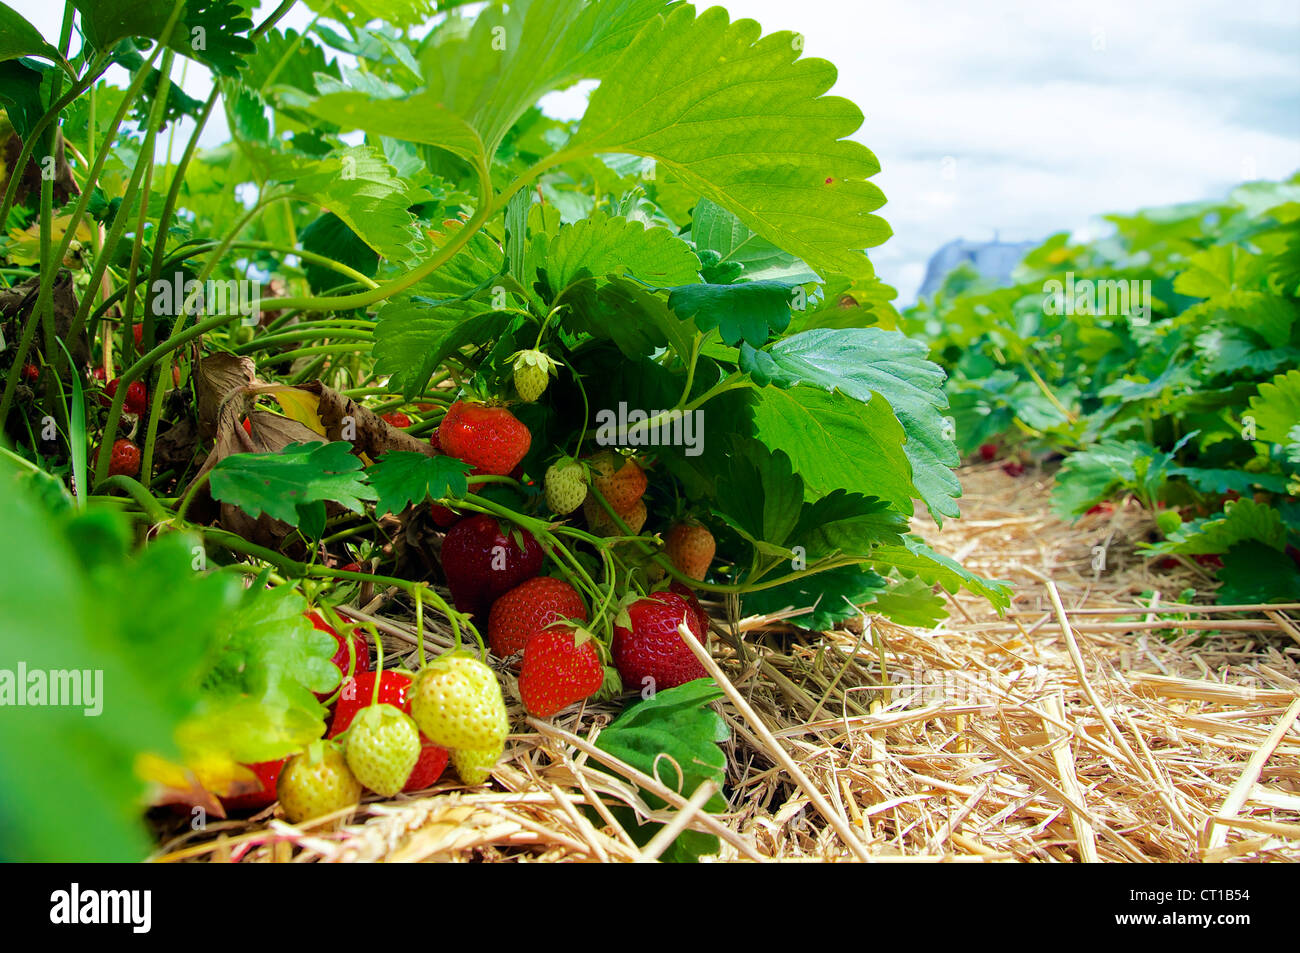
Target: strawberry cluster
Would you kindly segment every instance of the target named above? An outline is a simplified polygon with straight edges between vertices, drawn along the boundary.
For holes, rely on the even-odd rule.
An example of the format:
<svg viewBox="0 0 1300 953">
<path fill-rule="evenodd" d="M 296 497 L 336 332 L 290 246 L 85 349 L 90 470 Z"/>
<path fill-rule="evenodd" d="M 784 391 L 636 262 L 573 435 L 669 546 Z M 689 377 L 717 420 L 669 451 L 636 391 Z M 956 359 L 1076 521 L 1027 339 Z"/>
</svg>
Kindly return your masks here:
<svg viewBox="0 0 1300 953">
<path fill-rule="evenodd" d="M 617 557 L 616 587 L 629 591 L 620 599 L 573 567 L 572 556 L 554 561 L 563 577 L 547 574 L 547 555 L 563 545 L 544 523 L 500 519 L 482 511 L 459 511 L 445 500 L 432 505 L 433 520 L 443 531 L 440 563 L 455 607 L 485 628 L 491 653 L 518 673 L 518 696 L 528 714 L 545 719 L 620 684 L 638 692 L 667 689 L 708 675 L 688 640 L 706 646 L 710 622 L 694 592 L 680 578 L 704 581 L 716 552 L 713 536 L 701 522 L 680 518 L 663 535 L 663 554 L 680 577 L 647 593 Z M 228 808 L 263 808 L 277 800 L 294 823 L 349 810 L 366 788 L 385 797 L 426 788 L 438 780 L 449 762 L 467 785 L 485 782 L 504 750 L 510 724 L 500 683 L 492 669 L 470 652 L 458 650 L 439 656 L 414 675 L 403 671 L 371 672 L 370 646 L 358 630 L 345 639 L 315 611 L 309 620 L 338 641 L 334 661 L 344 680 L 327 736 L 292 758 L 249 766 L 262 788 L 227 799 Z M 609 449 L 584 458 L 561 457 L 545 471 L 544 496 L 547 506 L 561 518 L 582 508 L 590 545 L 626 548 L 647 522 L 647 473 L 639 461 Z M 460 400 L 451 404 L 430 441 L 440 452 L 464 460 L 474 474 L 522 478 L 521 466 L 532 448 L 532 433 L 508 408 Z M 515 382 L 522 396 L 538 394 L 537 363 L 522 362 Z M 392 413 L 384 421 L 398 429 L 412 426 L 406 414 Z"/>
</svg>

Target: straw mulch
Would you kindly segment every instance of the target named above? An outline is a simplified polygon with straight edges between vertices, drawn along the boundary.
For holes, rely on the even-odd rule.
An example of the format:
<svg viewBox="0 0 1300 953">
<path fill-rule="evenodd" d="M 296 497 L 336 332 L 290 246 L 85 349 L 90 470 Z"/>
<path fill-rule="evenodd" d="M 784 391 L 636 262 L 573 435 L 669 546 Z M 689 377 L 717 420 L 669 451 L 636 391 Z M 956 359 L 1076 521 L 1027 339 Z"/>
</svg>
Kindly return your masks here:
<svg viewBox="0 0 1300 953">
<path fill-rule="evenodd" d="M 1212 580 L 1193 561 L 1156 572 L 1134 549 L 1150 530 L 1149 516 L 1132 503 L 1067 526 L 1047 513 L 1050 478 L 1033 471 L 1013 480 L 995 466 L 966 469 L 964 519 L 922 529 L 937 547 L 978 572 L 1015 583 L 1013 609 L 1000 619 L 980 598 L 951 598 L 951 618 L 933 630 L 913 630 L 873 617 L 844 630 L 812 635 L 773 618 L 735 618 L 734 606 L 715 605 L 711 669 L 729 696 L 718 704 L 729 725 L 727 815 L 699 813 L 711 790 L 674 792 L 606 756 L 590 743 L 620 709 L 615 703 L 585 707 L 547 722 L 527 719 L 516 705 L 515 734 L 490 786 L 463 790 L 450 772 L 432 792 L 364 805 L 354 817 L 292 827 L 270 812 L 164 838 L 155 858 L 166 861 L 631 861 L 656 859 L 682 828 L 709 831 L 721 837 L 723 860 L 1026 861 L 1300 860 L 1300 604 L 1233 609 L 1199 605 L 1157 615 L 1151 608 L 1193 587 L 1204 604 Z M 394 661 L 409 656 L 415 641 L 398 605 L 356 614 L 379 621 Z M 666 825 L 646 848 L 636 847 L 605 806 L 622 803 Z M 654 791 L 673 807 L 655 814 L 642 801 L 638 787 Z M 430 632 L 431 645 L 447 645 L 445 633 Z M 602 758 L 614 774 L 592 768 Z"/>
</svg>

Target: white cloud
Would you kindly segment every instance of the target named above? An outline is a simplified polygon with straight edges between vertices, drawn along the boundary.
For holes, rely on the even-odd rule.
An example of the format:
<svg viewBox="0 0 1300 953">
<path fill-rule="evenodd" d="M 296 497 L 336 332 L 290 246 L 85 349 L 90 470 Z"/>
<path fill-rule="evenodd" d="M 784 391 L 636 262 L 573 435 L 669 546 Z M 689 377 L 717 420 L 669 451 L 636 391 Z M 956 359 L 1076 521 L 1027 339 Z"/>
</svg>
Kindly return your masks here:
<svg viewBox="0 0 1300 953">
<path fill-rule="evenodd" d="M 885 0 L 851 3 L 844 0 L 722 0 L 734 18 L 755 18 L 767 32 L 784 28 L 804 34 L 805 55 L 830 59 L 840 70 L 834 93 L 856 101 L 867 117 L 856 137 L 871 148 L 883 166 L 876 180 L 890 201 L 882 211 L 896 235 L 871 253 L 879 273 L 910 302 L 931 252 L 952 238 L 1021 240 L 1084 227 L 1095 214 L 1216 196 L 1247 177 L 1280 178 L 1300 169 L 1300 8 L 1296 0 Z M 7 0 L 49 36 L 57 36 L 62 9 L 41 0 Z M 567 117 L 581 114 L 581 94 L 570 92 L 551 97 L 547 105 Z M 184 86 L 191 95 L 207 96 L 204 70 L 191 68 Z M 301 29 L 311 16 L 300 3 L 281 24 Z M 216 143 L 227 135 L 219 110 L 203 140 Z M 182 144 L 191 127 L 181 126 L 176 141 Z M 264 1 L 257 16 L 265 16 L 275 5 Z"/>
</svg>

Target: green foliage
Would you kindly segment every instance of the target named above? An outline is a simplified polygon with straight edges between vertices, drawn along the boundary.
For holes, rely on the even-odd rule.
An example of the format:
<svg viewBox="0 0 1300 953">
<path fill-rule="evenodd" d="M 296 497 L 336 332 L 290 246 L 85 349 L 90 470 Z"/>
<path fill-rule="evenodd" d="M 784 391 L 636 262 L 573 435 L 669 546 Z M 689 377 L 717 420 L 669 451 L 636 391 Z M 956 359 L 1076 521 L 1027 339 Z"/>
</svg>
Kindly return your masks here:
<svg viewBox="0 0 1300 953">
<path fill-rule="evenodd" d="M 1167 536 L 1148 553 L 1225 554 L 1222 599 L 1248 592 L 1294 595 L 1287 558 L 1248 581 L 1256 545 L 1277 551 L 1300 543 L 1294 498 L 1300 487 L 1300 370 L 1300 307 L 1294 270 L 1300 177 L 1287 182 L 1244 184 L 1225 201 L 1110 217 L 1116 233 L 1089 245 L 1072 245 L 1059 234 L 1026 255 L 1012 288 L 989 290 L 964 274 L 953 274 L 935 297 L 910 310 L 904 328 L 929 337 L 933 357 L 947 368 L 957 444 L 965 452 L 995 439 L 1065 454 L 1052 495 L 1053 508 L 1065 518 L 1076 518 L 1104 500 L 1131 494 L 1146 507 L 1168 506 L 1157 527 Z"/>
<path fill-rule="evenodd" d="M 238 506 L 254 519 L 263 513 L 294 526 L 300 526 L 311 535 L 319 535 L 325 523 L 325 502 L 334 502 L 357 514 L 363 511 L 363 501 L 374 501 L 377 495 L 364 481 L 361 461 L 351 453 L 351 444 L 342 441 L 331 443 L 291 444 L 275 454 L 233 454 L 221 460 L 211 472 L 211 487 L 214 498 Z"/>
<path fill-rule="evenodd" d="M 422 453 L 403 451 L 394 451 L 384 454 L 367 472 L 367 478 L 379 497 L 375 507 L 377 513 L 400 513 L 410 504 L 448 497 L 463 497 L 468 490 L 466 476 L 473 468 L 456 458 L 445 456 L 430 457 Z"/>
<path fill-rule="evenodd" d="M 0 62 L 28 55 L 35 55 L 53 58 L 58 54 L 27 20 L 6 4 L 0 2 Z"/>
<path fill-rule="evenodd" d="M 245 35 L 254 25 L 245 14 L 245 7 L 234 0 L 185 0 L 183 12 L 171 33 L 168 45 L 183 55 L 191 57 L 224 74 L 235 74 L 255 46 Z M 87 40 L 99 50 L 110 51 L 122 40 L 139 37 L 160 40 L 176 5 L 160 0 L 72 0 L 81 15 L 80 23 Z"/>
<path fill-rule="evenodd" d="M 726 758 L 719 745 L 729 739 L 729 730 L 720 715 L 709 706 L 723 695 L 711 679 L 702 679 L 656 693 L 650 698 L 631 705 L 597 737 L 596 746 L 658 781 L 687 799 L 704 783 L 711 781 L 721 788 L 726 777 Z M 687 831 L 677 837 L 661 860 L 691 862 L 699 857 L 717 852 L 719 845 L 716 836 Z M 613 808 L 622 825 L 640 845 L 646 844 L 663 825 L 638 823 L 630 808 Z M 727 806 L 721 790 L 704 803 L 705 812 L 721 813 Z M 667 803 L 649 791 L 641 790 L 642 797 L 651 810 L 665 808 Z"/>
<path fill-rule="evenodd" d="M 23 544 L 5 546 L 0 582 L 3 637 L 0 644 L 0 768 L 6 795 L 0 799 L 0 849 L 7 860 L 118 861 L 138 859 L 148 848 L 139 812 L 146 788 L 134 771 L 139 754 L 175 755 L 178 730 L 197 704 L 200 682 L 238 589 L 234 577 L 194 572 L 193 540 L 174 533 L 139 551 L 132 551 L 127 521 L 113 512 L 50 512 L 15 483 L 7 466 L 0 475 L 8 485 L 0 496 L 0 536 Z M 54 673 L 75 673 L 80 703 L 56 705 Z M 34 702 L 37 683 L 47 685 L 41 707 L 17 707 L 15 692 Z"/>
</svg>

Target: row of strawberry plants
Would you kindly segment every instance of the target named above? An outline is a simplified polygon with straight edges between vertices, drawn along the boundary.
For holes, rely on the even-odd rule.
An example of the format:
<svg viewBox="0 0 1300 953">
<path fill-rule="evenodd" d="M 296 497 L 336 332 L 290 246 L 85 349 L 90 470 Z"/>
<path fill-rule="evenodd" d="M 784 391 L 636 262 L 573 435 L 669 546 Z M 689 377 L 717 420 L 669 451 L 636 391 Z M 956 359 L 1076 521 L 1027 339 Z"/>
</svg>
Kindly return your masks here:
<svg viewBox="0 0 1300 953">
<path fill-rule="evenodd" d="M 685 767 L 678 791 L 725 780 L 716 692 L 687 639 L 708 641 L 697 590 L 748 614 L 780 612 L 815 630 L 867 611 L 922 625 L 943 616 L 946 591 L 965 587 L 1005 606 L 1008 591 L 933 551 L 910 530 L 917 499 L 938 519 L 957 516 L 956 454 L 943 426 L 942 373 L 904 333 L 864 250 L 888 238 L 872 153 L 849 137 L 863 120 L 857 106 L 828 94 L 835 68 L 802 55 L 801 37 L 660 0 L 538 0 L 440 12 L 424 0 L 366 4 L 306 3 L 316 17 L 305 32 L 279 28 L 292 0 L 255 25 L 241 0 L 71 1 L 55 40 L 0 3 L 4 167 L 0 275 L 3 465 L 13 478 L 0 498 L 0 535 L 25 542 L 4 552 L 0 586 L 6 632 L 42 634 L 5 640 L 0 692 L 30 710 L 0 710 L 0 853 L 44 858 L 141 856 L 141 799 L 207 813 L 279 803 L 293 821 L 354 805 L 363 785 L 383 795 L 436 778 L 449 757 L 467 785 L 487 778 L 510 731 L 503 685 L 537 718 L 594 695 L 630 694 L 624 714 L 600 736 L 610 751 L 650 774 L 663 758 Z M 363 594 L 448 628 L 454 649 L 411 670 L 371 673 L 386 661 L 378 623 L 354 613 Z M 51 706 L 47 674 L 81 669 L 103 678 L 103 695 L 86 682 L 82 706 Z M 596 83 L 581 121 L 552 119 L 537 101 L 584 79 Z M 201 68 L 213 79 L 206 101 L 178 89 L 178 76 Z M 221 147 L 200 148 L 204 127 L 220 109 L 232 134 Z M 94 809 L 69 813 L 47 791 L 79 790 Z M 454 709 L 482 730 L 449 732 L 435 712 Z M 524 618 L 564 586 L 560 616 Z"/>
<path fill-rule="evenodd" d="M 1043 455 L 1063 455 L 1052 494 L 1053 508 L 1070 521 L 1128 496 L 1154 512 L 1158 535 L 1142 547 L 1149 557 L 1194 559 L 1217 578 L 1217 599 L 1225 605 L 1300 599 L 1300 342 L 1300 176 L 1281 183 L 1248 182 L 1225 199 L 1107 217 L 1114 232 L 1092 242 L 1071 242 L 1068 233 L 1055 234 L 1025 256 L 1007 288 L 989 288 L 968 267 L 952 272 L 938 292 L 907 311 L 904 327 L 931 342 L 932 354 L 948 370 L 953 430 L 964 454 L 1017 447 Z"/>
</svg>

